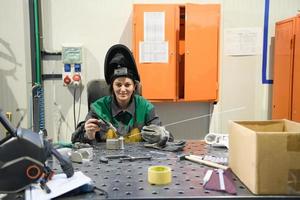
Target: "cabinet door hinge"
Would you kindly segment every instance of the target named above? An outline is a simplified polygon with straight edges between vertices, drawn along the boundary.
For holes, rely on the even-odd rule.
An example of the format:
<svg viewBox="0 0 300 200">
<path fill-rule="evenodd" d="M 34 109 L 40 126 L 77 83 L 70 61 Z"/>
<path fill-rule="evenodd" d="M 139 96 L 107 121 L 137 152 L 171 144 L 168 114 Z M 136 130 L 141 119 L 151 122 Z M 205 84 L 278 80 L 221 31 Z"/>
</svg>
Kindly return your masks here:
<svg viewBox="0 0 300 200">
<path fill-rule="evenodd" d="M 294 47 L 295 36 L 294 34 L 290 40 L 290 49 L 293 49 Z"/>
</svg>

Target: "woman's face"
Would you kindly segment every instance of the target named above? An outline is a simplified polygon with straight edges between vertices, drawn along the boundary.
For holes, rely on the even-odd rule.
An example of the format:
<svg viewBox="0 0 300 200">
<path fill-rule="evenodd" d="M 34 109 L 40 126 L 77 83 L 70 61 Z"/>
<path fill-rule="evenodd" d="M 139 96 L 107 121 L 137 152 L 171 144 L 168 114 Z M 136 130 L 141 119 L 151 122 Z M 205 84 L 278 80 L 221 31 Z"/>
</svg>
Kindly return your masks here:
<svg viewBox="0 0 300 200">
<path fill-rule="evenodd" d="M 113 83 L 113 91 L 116 97 L 117 102 L 123 107 L 128 105 L 128 104 L 133 93 L 135 89 L 135 86 L 133 80 L 127 77 L 118 77 L 120 78 L 116 78 Z"/>
</svg>

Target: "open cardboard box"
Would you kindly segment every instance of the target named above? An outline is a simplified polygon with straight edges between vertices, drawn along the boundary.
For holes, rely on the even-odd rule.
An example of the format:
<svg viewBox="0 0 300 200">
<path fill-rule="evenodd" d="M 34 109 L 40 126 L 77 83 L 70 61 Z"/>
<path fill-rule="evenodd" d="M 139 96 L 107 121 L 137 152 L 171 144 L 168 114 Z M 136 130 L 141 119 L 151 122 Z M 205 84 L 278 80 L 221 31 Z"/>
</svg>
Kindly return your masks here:
<svg viewBox="0 0 300 200">
<path fill-rule="evenodd" d="M 233 171 L 243 183 L 247 186 L 249 190 L 255 194 L 300 194 L 300 123 L 287 120 L 272 120 L 268 121 L 229 121 L 229 165 Z"/>
</svg>

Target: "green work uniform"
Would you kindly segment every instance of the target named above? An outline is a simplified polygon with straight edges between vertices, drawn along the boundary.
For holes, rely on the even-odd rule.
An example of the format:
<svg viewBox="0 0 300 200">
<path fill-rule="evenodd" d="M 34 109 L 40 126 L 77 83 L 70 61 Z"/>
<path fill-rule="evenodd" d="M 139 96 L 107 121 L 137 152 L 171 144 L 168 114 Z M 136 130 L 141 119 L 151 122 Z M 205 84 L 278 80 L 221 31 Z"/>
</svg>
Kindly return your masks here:
<svg viewBox="0 0 300 200">
<path fill-rule="evenodd" d="M 143 126 L 152 124 L 161 125 L 160 121 L 158 117 L 155 113 L 155 109 L 153 105 L 143 97 L 138 95 L 134 95 L 131 100 L 127 108 L 124 110 L 119 107 L 117 101 L 113 95 L 103 97 L 91 104 L 91 109 L 87 115 L 86 120 L 93 118 L 102 119 L 110 123 L 118 130 L 115 132 L 106 125 L 102 124 L 99 132 L 97 132 L 95 136 L 97 141 L 105 141 L 106 139 L 117 138 L 120 136 L 124 136 L 125 142 L 138 142 L 142 141 L 142 138 L 140 132 Z"/>
</svg>

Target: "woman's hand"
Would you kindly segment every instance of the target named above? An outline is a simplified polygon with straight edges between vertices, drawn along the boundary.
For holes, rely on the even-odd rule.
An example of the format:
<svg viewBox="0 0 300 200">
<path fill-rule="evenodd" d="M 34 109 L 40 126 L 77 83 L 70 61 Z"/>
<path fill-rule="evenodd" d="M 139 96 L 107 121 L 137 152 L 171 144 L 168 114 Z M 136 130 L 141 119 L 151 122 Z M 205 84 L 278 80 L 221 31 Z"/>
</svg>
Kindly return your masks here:
<svg viewBox="0 0 300 200">
<path fill-rule="evenodd" d="M 95 139 L 95 136 L 96 132 L 100 131 L 100 128 L 98 124 L 99 124 L 99 120 L 94 118 L 92 118 L 90 119 L 85 122 L 85 126 L 84 127 L 86 131 L 85 133 L 89 140 L 91 140 Z"/>
</svg>

